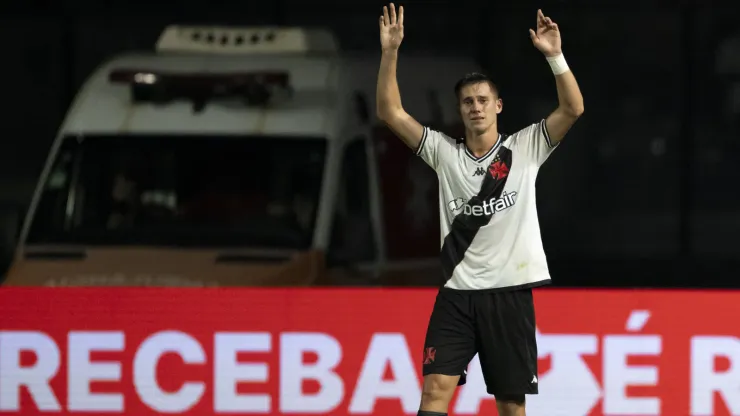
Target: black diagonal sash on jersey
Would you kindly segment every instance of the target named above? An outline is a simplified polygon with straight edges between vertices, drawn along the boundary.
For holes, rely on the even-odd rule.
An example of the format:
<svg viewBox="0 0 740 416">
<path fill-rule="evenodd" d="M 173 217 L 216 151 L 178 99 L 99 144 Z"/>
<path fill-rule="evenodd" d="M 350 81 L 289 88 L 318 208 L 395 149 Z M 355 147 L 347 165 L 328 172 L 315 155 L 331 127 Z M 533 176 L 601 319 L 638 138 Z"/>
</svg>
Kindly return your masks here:
<svg viewBox="0 0 740 416">
<path fill-rule="evenodd" d="M 450 227 L 450 231 L 444 240 L 440 255 L 444 274 L 445 281 L 451 278 L 455 268 L 461 261 L 480 228 L 489 223 L 493 214 L 487 215 L 468 215 L 463 212 L 456 216 Z M 488 168 L 481 185 L 479 193 L 467 202 L 472 207 L 478 206 L 482 208 L 483 202 L 493 199 L 498 199 L 501 195 L 505 186 L 512 163 L 512 153 L 510 149 L 502 146 Z M 502 163 L 505 167 L 505 173 L 501 174 L 501 166 L 496 163 Z M 500 169 L 495 169 L 496 165 Z"/>
</svg>

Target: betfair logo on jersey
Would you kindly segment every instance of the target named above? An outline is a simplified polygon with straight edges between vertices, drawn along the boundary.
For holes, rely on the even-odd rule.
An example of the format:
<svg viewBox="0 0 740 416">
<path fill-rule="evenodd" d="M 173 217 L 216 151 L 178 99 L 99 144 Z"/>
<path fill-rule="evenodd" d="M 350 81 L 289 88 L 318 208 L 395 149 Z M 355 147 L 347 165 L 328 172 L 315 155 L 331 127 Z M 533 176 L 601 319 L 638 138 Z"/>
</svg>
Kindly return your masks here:
<svg viewBox="0 0 740 416">
<path fill-rule="evenodd" d="M 500 198 L 493 198 L 484 201 L 479 205 L 470 205 L 467 199 L 460 197 L 456 198 L 448 202 L 448 209 L 455 214 L 463 213 L 467 215 L 480 216 L 488 215 L 489 216 L 497 212 L 499 212 L 511 207 L 516 203 L 517 192 L 503 192 Z"/>
</svg>

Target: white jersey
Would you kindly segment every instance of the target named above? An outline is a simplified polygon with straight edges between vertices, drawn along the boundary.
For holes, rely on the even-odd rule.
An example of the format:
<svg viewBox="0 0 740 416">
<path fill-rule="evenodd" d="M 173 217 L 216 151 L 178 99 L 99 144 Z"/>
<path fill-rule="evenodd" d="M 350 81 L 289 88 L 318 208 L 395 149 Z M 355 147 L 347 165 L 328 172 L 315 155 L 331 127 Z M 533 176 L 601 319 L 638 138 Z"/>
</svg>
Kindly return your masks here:
<svg viewBox="0 0 740 416">
<path fill-rule="evenodd" d="M 462 140 L 457 140 L 425 126 L 417 154 L 436 171 L 439 181 L 439 198 L 441 241 L 441 258 L 446 288 L 461 290 L 495 290 L 533 287 L 549 283 L 550 276 L 541 238 L 536 206 L 535 182 L 539 169 L 557 145 L 551 143 L 543 120 L 509 136 L 500 135 L 494 147 L 482 157 L 475 157 Z"/>
</svg>

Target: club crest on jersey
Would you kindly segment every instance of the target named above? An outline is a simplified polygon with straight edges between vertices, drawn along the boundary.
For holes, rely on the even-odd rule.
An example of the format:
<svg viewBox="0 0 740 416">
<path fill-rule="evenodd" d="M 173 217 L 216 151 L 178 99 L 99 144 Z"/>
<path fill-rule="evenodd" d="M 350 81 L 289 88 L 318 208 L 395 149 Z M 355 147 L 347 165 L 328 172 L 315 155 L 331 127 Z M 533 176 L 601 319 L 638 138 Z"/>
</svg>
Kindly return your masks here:
<svg viewBox="0 0 740 416">
<path fill-rule="evenodd" d="M 489 172 L 494 179 L 499 180 L 504 178 L 508 175 L 509 171 L 509 167 L 502 161 L 498 158 L 493 162 L 489 168 Z"/>
<path fill-rule="evenodd" d="M 499 198 L 492 198 L 481 203 L 475 197 L 474 199 L 478 201 L 472 206 L 466 198 L 458 197 L 448 202 L 447 206 L 452 213 L 457 214 L 461 212 L 466 215 L 479 216 L 489 216 L 509 208 L 516 203 L 517 191 L 507 192 L 505 190 Z"/>
</svg>

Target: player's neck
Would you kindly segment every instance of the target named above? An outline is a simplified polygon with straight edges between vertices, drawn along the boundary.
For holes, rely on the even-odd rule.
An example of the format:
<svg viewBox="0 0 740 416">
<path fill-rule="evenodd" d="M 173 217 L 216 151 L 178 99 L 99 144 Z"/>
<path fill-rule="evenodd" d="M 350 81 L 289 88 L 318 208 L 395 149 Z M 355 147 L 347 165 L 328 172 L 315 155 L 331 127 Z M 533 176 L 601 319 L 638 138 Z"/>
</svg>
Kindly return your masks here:
<svg viewBox="0 0 740 416">
<path fill-rule="evenodd" d="M 477 134 L 469 130 L 466 133 L 466 138 L 465 143 L 471 153 L 476 157 L 480 157 L 488 153 L 496 144 L 499 138 L 497 126 L 494 124 L 485 132 L 481 134 Z"/>
</svg>

